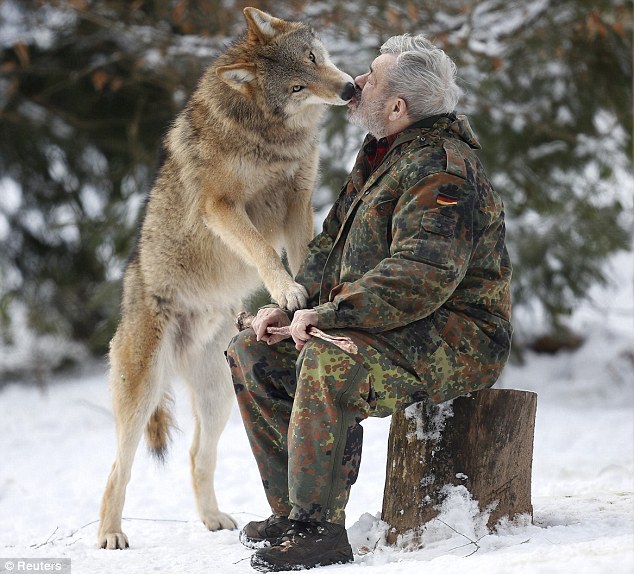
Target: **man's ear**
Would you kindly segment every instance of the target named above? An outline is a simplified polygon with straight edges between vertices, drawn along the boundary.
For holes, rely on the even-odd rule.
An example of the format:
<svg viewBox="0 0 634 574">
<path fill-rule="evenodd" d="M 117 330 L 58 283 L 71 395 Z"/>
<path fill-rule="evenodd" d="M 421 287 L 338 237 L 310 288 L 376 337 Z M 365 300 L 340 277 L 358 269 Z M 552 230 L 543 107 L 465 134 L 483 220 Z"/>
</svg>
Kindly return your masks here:
<svg viewBox="0 0 634 574">
<path fill-rule="evenodd" d="M 247 94 L 247 85 L 256 78 L 256 68 L 254 64 L 244 63 L 236 64 L 218 67 L 216 71 L 217 76 L 224 82 L 232 88 L 244 94 Z"/>
<path fill-rule="evenodd" d="M 284 21 L 274 17 L 258 9 L 252 7 L 248 7 L 243 10 L 247 23 L 249 40 L 258 40 L 265 44 L 281 31 Z"/>
<path fill-rule="evenodd" d="M 391 109 L 388 117 L 390 121 L 395 121 L 404 118 L 407 114 L 407 104 L 404 99 L 397 97 L 394 102 Z"/>
</svg>

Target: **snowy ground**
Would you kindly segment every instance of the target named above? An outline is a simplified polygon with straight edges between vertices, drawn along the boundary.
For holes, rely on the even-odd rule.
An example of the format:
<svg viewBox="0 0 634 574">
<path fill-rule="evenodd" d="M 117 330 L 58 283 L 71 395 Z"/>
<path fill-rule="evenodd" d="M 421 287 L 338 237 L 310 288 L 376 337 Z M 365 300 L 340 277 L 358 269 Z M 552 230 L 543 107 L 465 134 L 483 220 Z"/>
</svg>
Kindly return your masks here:
<svg viewBox="0 0 634 574">
<path fill-rule="evenodd" d="M 505 524 L 488 534 L 484 529 L 485 518 L 471 502 L 456 490 L 443 507 L 442 518 L 452 529 L 436 521 L 425 534 L 424 547 L 414 551 L 388 547 L 381 541 L 385 525 L 379 521 L 389 420 L 367 420 L 361 474 L 348 506 L 348 533 L 355 552 L 355 564 L 327 567 L 323 572 L 388 572 L 402 574 L 554 573 L 629 574 L 634 572 L 634 331 L 631 288 L 632 264 L 630 256 L 622 258 L 618 275 L 626 280 L 626 288 L 600 293 L 598 306 L 585 306 L 575 315 L 575 328 L 588 334 L 588 340 L 579 351 L 554 357 L 528 356 L 525 366 L 509 366 L 499 386 L 533 390 L 539 393 L 533 472 L 534 523 Z M 175 572 L 251 574 L 248 558 L 251 552 L 239 544 L 236 531 L 209 533 L 197 519 L 188 476 L 188 446 L 192 427 L 187 396 L 180 384 L 176 384 L 177 416 L 181 430 L 176 436 L 166 466 L 159 469 L 141 448 L 138 454 L 124 512 L 124 527 L 133 547 L 127 551 L 107 551 L 95 549 L 99 502 L 114 455 L 114 431 L 103 365 L 67 381 L 52 381 L 45 391 L 13 384 L 0 392 L 0 573 L 7 557 L 70 557 L 74 574 Z M 240 418 L 235 409 L 222 440 L 216 488 L 223 507 L 242 524 L 269 514 Z"/>
</svg>

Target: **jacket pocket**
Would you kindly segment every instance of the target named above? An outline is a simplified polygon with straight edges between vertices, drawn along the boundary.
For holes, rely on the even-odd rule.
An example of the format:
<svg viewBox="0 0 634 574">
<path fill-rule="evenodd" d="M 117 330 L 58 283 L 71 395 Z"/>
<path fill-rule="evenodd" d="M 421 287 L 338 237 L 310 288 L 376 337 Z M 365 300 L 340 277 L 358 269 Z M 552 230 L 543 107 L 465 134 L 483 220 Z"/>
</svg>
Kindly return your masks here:
<svg viewBox="0 0 634 574">
<path fill-rule="evenodd" d="M 384 200 L 374 205 L 373 209 L 379 217 L 383 217 L 392 214 L 397 200 L 395 198 L 391 199 Z"/>
<path fill-rule="evenodd" d="M 417 245 L 417 255 L 422 260 L 437 266 L 443 266 L 447 264 L 451 253 L 454 235 L 456 227 L 456 220 L 438 210 L 425 211 L 422 218 Z"/>
<path fill-rule="evenodd" d="M 392 216 L 397 202 L 396 198 L 381 199 L 368 197 L 364 198 L 350 230 L 350 238 L 354 238 L 357 245 L 356 249 L 360 250 L 359 245 L 365 246 L 368 261 L 373 260 L 375 264 L 382 259 L 390 256 L 390 246 L 392 242 Z"/>
<path fill-rule="evenodd" d="M 375 216 L 378 222 L 382 222 L 383 228 L 383 248 L 385 249 L 386 255 L 391 252 L 391 246 L 393 237 L 392 234 L 392 216 L 397 200 L 395 199 L 388 199 L 390 200 L 385 200 L 375 205 L 373 209 L 375 213 Z"/>
</svg>

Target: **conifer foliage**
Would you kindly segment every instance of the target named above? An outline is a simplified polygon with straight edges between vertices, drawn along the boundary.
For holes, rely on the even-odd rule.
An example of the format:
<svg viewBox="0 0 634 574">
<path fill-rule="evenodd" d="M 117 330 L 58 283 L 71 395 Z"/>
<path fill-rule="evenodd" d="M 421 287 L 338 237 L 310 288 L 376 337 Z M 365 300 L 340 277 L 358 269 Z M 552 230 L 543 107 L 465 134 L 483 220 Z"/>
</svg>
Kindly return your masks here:
<svg viewBox="0 0 634 574">
<path fill-rule="evenodd" d="M 603 281 L 605 256 L 628 246 L 631 227 L 632 87 L 632 5 L 621 0 L 469 0 L 280 1 L 164 0 L 58 0 L 51 2 L 7 0 L 0 4 L 0 316 L 8 336 L 11 304 L 17 301 L 28 307 L 32 327 L 43 332 L 60 332 L 71 340 L 85 342 L 94 353 L 103 352 L 116 324 L 122 269 L 134 243 L 137 220 L 156 169 L 161 139 L 194 86 L 202 70 L 232 37 L 243 29 L 242 7 L 253 5 L 285 18 L 311 21 L 340 67 L 353 75 L 363 73 L 385 38 L 398 33 L 425 33 L 456 60 L 465 94 L 459 111 L 467 112 L 483 143 L 482 158 L 507 206 L 509 244 L 515 268 L 514 295 L 516 306 L 542 310 L 555 330 L 565 324 L 565 317 L 594 283 Z M 344 121 L 344 110 L 331 110 L 324 125 L 321 185 L 315 196 L 316 208 L 327 206 L 338 191 L 362 135 Z"/>
</svg>

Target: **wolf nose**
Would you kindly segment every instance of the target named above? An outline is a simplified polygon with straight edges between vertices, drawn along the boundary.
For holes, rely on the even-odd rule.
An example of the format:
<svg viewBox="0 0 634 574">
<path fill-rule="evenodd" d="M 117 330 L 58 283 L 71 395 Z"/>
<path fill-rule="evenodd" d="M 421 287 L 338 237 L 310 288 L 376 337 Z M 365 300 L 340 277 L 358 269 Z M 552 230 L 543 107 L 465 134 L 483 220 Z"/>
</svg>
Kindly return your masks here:
<svg viewBox="0 0 634 574">
<path fill-rule="evenodd" d="M 344 86 L 340 96 L 342 99 L 347 101 L 352 99 L 355 93 L 355 88 L 353 83 L 349 82 Z"/>
</svg>

